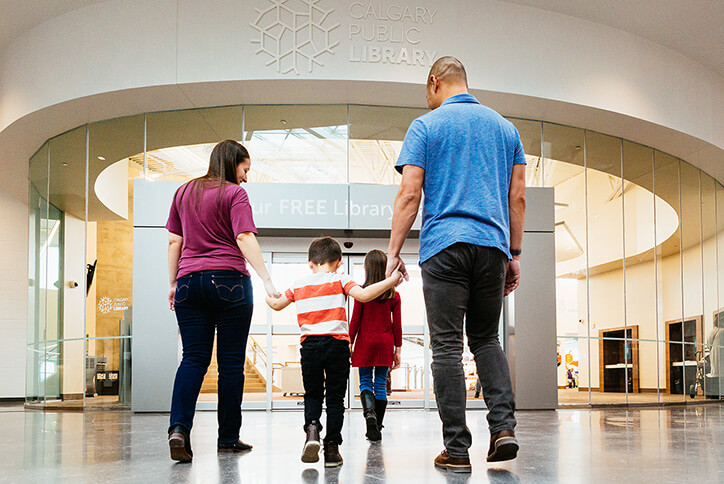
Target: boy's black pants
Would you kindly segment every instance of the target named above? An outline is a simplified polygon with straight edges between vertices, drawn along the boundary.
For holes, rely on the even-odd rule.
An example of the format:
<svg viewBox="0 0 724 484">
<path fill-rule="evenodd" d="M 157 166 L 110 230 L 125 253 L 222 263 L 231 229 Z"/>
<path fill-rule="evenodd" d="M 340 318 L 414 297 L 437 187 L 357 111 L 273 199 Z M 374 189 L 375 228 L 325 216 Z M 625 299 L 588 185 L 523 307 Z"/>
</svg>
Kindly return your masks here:
<svg viewBox="0 0 724 484">
<path fill-rule="evenodd" d="M 318 422 L 321 431 L 321 418 L 323 401 L 326 389 L 327 421 L 327 429 L 325 441 L 341 444 L 342 440 L 341 432 L 343 424 L 345 408 L 344 401 L 350 369 L 350 357 L 349 342 L 329 336 L 309 336 L 302 342 L 301 353 L 301 362 L 303 382 L 305 390 L 304 400 L 305 404 L 305 421 L 304 430 L 306 431 L 309 424 L 314 421 Z"/>
</svg>

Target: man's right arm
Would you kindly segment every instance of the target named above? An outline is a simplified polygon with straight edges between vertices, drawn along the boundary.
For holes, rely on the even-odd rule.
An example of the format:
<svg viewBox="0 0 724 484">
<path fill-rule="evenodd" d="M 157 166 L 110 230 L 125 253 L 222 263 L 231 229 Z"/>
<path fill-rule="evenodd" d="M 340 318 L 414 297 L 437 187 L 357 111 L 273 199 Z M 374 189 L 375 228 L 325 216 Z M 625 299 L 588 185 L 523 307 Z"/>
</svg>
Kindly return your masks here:
<svg viewBox="0 0 724 484">
<path fill-rule="evenodd" d="M 409 278 L 405 267 L 400 257 L 400 252 L 417 216 L 422 197 L 422 187 L 424 182 L 425 170 L 417 166 L 407 164 L 403 169 L 403 177 L 394 204 L 391 232 L 387 255 L 388 261 L 386 275 L 390 275 L 395 268 L 399 267 L 400 271 L 405 279 Z"/>
<path fill-rule="evenodd" d="M 526 207 L 525 188 L 525 182 L 526 164 L 516 164 L 513 167 L 509 192 L 509 214 L 510 236 L 510 249 L 514 251 L 518 251 L 522 249 L 522 241 L 525 222 L 525 211 Z M 512 260 L 508 264 L 506 276 L 505 291 L 506 296 L 512 292 L 518 287 L 520 278 L 520 269 L 519 256 L 514 255 Z"/>
</svg>

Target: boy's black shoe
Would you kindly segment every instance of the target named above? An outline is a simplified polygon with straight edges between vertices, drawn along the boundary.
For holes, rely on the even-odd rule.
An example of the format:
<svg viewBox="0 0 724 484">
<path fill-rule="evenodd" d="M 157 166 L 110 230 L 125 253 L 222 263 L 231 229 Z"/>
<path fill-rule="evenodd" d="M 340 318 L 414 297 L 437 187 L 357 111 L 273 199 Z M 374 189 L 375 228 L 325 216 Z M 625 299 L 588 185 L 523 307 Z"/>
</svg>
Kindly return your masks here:
<svg viewBox="0 0 724 484">
<path fill-rule="evenodd" d="M 245 443 L 239 440 L 237 442 L 229 444 L 217 444 L 217 449 L 219 453 L 236 453 L 247 452 L 252 450 L 253 446 Z"/>
<path fill-rule="evenodd" d="M 176 425 L 169 429 L 169 435 L 168 440 L 170 451 L 170 455 L 172 460 L 178 461 L 183 463 L 192 461 L 193 454 L 191 448 L 189 432 L 183 427 L 179 425 Z"/>
<path fill-rule="evenodd" d="M 339 444 L 332 442 L 324 441 L 324 467 L 335 467 L 340 466 L 344 463 L 342 457 L 339 452 Z"/>
<path fill-rule="evenodd" d="M 306 463 L 313 463 L 319 461 L 319 453 L 321 445 L 320 442 L 320 434 L 317 422 L 313 422 L 308 425 L 306 432 L 306 437 L 301 460 Z"/>
<path fill-rule="evenodd" d="M 360 395 L 361 402 L 363 407 L 363 413 L 366 423 L 367 430 L 366 435 L 367 439 L 373 442 L 379 442 L 381 439 L 380 429 L 378 426 L 378 420 L 375 411 L 375 398 L 373 393 L 368 390 L 363 390 Z"/>
</svg>

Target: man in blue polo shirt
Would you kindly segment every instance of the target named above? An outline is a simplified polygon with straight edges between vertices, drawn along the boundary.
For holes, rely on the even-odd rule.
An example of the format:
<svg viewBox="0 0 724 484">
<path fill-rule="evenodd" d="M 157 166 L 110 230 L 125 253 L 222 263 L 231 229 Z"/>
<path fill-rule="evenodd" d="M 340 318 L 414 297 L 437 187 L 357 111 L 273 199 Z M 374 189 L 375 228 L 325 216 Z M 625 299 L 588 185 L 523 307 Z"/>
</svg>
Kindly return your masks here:
<svg viewBox="0 0 724 484">
<path fill-rule="evenodd" d="M 395 202 L 388 256 L 388 273 L 401 264 L 400 251 L 414 221 L 424 192 L 423 221 L 420 233 L 420 262 L 433 357 L 432 366 L 436 399 L 443 426 L 445 449 L 435 460 L 436 467 L 458 472 L 471 472 L 468 452 L 472 438 L 465 419 L 466 391 L 462 360 L 464 325 L 469 346 L 474 355 L 487 406 L 491 439 L 487 460 L 492 462 L 513 459 L 517 455 L 518 443 L 515 437 L 514 399 L 507 360 L 498 340 L 498 326 L 503 298 L 518 286 L 520 275 L 520 256 L 525 214 L 525 158 L 519 135 L 515 127 L 496 112 L 480 104 L 468 91 L 466 72 L 461 62 L 452 57 L 444 57 L 434 62 L 427 80 L 427 104 L 432 111 L 414 120 L 408 129 L 396 167 L 403 175 Z"/>
</svg>

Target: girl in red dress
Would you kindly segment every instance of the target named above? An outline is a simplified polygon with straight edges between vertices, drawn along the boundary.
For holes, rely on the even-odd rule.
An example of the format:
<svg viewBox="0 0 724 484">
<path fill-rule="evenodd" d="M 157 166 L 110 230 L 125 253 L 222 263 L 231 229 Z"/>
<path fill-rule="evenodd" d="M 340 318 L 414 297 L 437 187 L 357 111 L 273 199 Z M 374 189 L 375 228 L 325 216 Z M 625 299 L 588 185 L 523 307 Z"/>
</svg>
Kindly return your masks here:
<svg viewBox="0 0 724 484">
<path fill-rule="evenodd" d="M 402 342 L 401 319 L 401 300 L 399 294 L 393 288 L 375 300 L 365 303 L 355 302 L 349 330 L 350 338 L 353 345 L 352 366 L 359 368 L 360 394 L 367 428 L 366 437 L 372 442 L 379 442 L 381 438 L 381 430 L 387 403 L 386 385 L 388 372 L 399 367 Z M 388 257 L 381 251 L 372 249 L 365 257 L 364 265 L 366 276 L 363 288 L 385 279 L 385 271 Z"/>
</svg>

